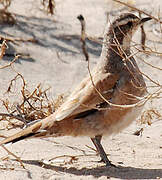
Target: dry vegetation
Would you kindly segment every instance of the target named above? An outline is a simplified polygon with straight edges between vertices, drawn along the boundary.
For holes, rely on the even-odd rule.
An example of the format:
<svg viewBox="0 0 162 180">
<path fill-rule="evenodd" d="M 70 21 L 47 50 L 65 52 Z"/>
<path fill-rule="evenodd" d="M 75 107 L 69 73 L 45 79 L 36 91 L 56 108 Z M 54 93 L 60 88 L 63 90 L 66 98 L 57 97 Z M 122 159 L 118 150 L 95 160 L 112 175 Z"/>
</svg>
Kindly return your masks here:
<svg viewBox="0 0 162 180">
<path fill-rule="evenodd" d="M 53 113 L 60 105 L 63 101 L 63 96 L 61 95 L 54 101 L 49 98 L 48 94 L 49 88 L 44 89 L 40 82 L 32 91 L 28 89 L 27 83 L 23 76 L 17 72 L 15 78 L 11 79 L 9 84 L 6 88 L 8 92 L 3 92 L 8 94 L 13 93 L 12 89 L 16 81 L 22 81 L 18 99 L 21 100 L 15 105 L 9 98 L 5 99 L 1 99 L 2 104 L 5 108 L 6 112 L 4 113 L 0 113 L 0 117 L 1 117 L 0 121 L 7 121 L 8 123 L 7 129 L 18 127 L 23 127 L 37 120 L 43 119 Z M 83 54 L 85 55 L 85 59 L 89 62 L 89 58 L 88 53 L 86 47 L 86 41 L 85 43 L 86 38 L 92 41 L 96 42 L 101 43 L 100 38 L 96 37 L 90 37 L 86 35 L 85 28 L 85 23 L 83 15 L 78 17 L 79 21 L 80 19 L 82 29 L 81 32 L 81 39 Z M 161 119 L 162 116 L 160 112 L 153 107 L 152 107 L 144 111 L 139 121 L 140 123 L 145 124 L 151 125 L 154 121 L 153 120 L 156 116 L 156 119 Z M 11 0 L 1 0 L 0 2 L 2 5 L 3 9 L 0 10 L 0 23 L 5 23 L 14 24 L 15 20 L 12 14 L 7 11 L 7 8 L 11 5 Z M 139 52 L 145 53 L 149 55 L 153 53 L 158 56 L 162 56 L 162 52 L 158 52 L 155 50 L 151 49 L 145 45 L 146 35 L 144 28 L 145 27 L 141 27 L 141 49 L 138 48 L 138 43 L 134 46 L 137 51 L 135 55 Z M 162 90 L 162 85 L 157 82 L 141 72 L 144 76 L 150 80 L 154 85 L 152 88 L 155 89 L 153 92 L 148 94 L 145 98 L 143 103 L 145 103 L 149 100 L 157 99 L 161 98 Z M 2 42 L 1 46 L 0 59 L 2 59 L 5 53 L 7 46 L 7 41 L 16 42 L 14 41 L 33 42 L 31 43 L 37 42 L 33 39 L 23 39 L 19 38 L 15 39 L 8 37 L 1 37 Z M 154 19 L 161 27 L 161 22 L 160 18 L 157 18 L 129 4 L 115 0 L 114 1 L 128 7 L 132 10 L 138 12 L 140 16 L 143 14 L 148 16 Z M 55 2 L 54 0 L 42 0 L 42 3 L 47 13 L 54 14 Z M 15 72 L 13 65 L 20 56 L 16 56 L 9 64 L 0 67 L 0 70 L 10 68 Z M 156 67 L 146 62 L 145 63 L 151 67 L 156 68 L 161 71 L 162 71 L 161 67 Z M 20 159 L 13 154 L 4 147 L 7 152 L 17 158 L 21 163 Z M 141 130 L 134 133 L 135 135 L 139 135 L 143 130 L 141 127 Z M 72 155 L 70 162 L 78 159 Z M 89 73 L 91 77 L 91 74 L 89 69 Z M 103 98 L 101 94 L 99 95 Z M 73 38 L 72 36 L 69 38 Z M 106 102 L 108 101 L 104 99 Z M 66 37 L 61 38 L 67 38 Z"/>
<path fill-rule="evenodd" d="M 42 119 L 50 115 L 51 114 L 59 107 L 63 100 L 63 96 L 62 95 L 58 96 L 56 100 L 54 101 L 50 99 L 49 100 L 48 94 L 49 88 L 44 89 L 40 83 L 35 87 L 33 91 L 31 91 L 27 88 L 27 84 L 24 78 L 21 74 L 17 72 L 17 75 L 12 79 L 11 80 L 7 88 L 7 92 L 4 92 L 8 94 L 12 93 L 13 95 L 12 88 L 13 88 L 16 81 L 20 81 L 21 79 L 22 84 L 20 88 L 19 92 L 15 92 L 21 96 L 17 98 L 20 99 L 20 102 L 15 104 L 14 102 L 10 102 L 9 98 L 5 99 L 1 99 L 2 104 L 5 108 L 6 109 L 6 113 L 0 113 L 1 119 L 1 121 L 8 121 L 8 129 L 17 127 L 18 126 L 22 127 L 23 124 L 23 126 L 36 120 Z M 12 64 L 18 59 L 17 55 L 11 62 L 11 63 L 2 68 L 11 67 L 13 70 Z M 15 119 L 19 121 L 20 123 L 15 122 Z"/>
<path fill-rule="evenodd" d="M 2 103 L 6 110 L 6 113 L 0 113 L 1 119 L 1 121 L 4 120 L 9 122 L 9 128 L 14 127 L 18 125 L 13 122 L 13 120 L 17 119 L 17 120 L 22 123 L 19 123 L 20 126 L 25 125 L 30 122 L 38 119 L 42 119 L 50 115 L 58 107 L 60 102 L 62 102 L 62 96 L 58 97 L 55 103 L 47 97 L 47 92 L 51 88 L 43 89 L 40 82 L 31 93 L 27 88 L 27 84 L 24 78 L 21 74 L 17 72 L 17 75 L 12 79 L 11 80 L 6 93 L 10 94 L 12 91 L 13 84 L 20 79 L 22 80 L 22 85 L 20 91 L 20 97 L 21 101 L 15 106 L 14 102 L 10 102 L 10 99 L 1 99 Z M 0 0 L 0 4 L 2 7 L 2 9 L 0 9 L 0 24 L 4 23 L 12 25 L 16 23 L 14 16 L 9 12 L 8 11 L 8 7 L 12 4 L 11 0 Z M 20 42 L 29 42 L 36 43 L 36 39 L 25 39 L 19 38 L 5 37 L 1 36 L 1 46 L 0 59 L 2 59 L 8 46 L 7 44 L 9 41 L 13 43 Z M 43 6 L 45 11 L 49 14 L 53 15 L 54 13 L 55 5 L 55 1 L 53 0 L 42 0 L 41 2 Z M 13 65 L 16 60 L 21 56 L 17 55 L 10 63 L 4 66 L 1 66 L 0 69 L 8 68 L 9 66 L 15 73 L 15 71 L 12 65 Z"/>
<path fill-rule="evenodd" d="M 10 0 L 0 0 L 0 24 L 2 24 L 3 23 L 12 25 L 16 23 L 16 21 L 14 17 L 14 15 L 13 15 L 9 12 L 8 11 L 8 7 L 11 5 L 12 1 Z M 44 8 L 44 11 L 48 13 L 46 14 L 50 14 L 53 15 L 54 13 L 55 7 L 56 5 L 54 0 L 41 0 L 41 2 Z"/>
</svg>

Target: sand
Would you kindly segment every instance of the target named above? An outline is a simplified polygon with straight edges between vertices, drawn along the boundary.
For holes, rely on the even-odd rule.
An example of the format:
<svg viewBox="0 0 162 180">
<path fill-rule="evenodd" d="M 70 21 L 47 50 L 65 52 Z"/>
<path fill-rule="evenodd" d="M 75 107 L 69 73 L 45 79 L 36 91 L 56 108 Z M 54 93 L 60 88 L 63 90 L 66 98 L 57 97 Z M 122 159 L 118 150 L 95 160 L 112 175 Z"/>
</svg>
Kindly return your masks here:
<svg viewBox="0 0 162 180">
<path fill-rule="evenodd" d="M 157 179 L 162 178 L 162 123 L 161 118 L 154 116 L 152 120 L 152 125 L 140 125 L 135 122 L 129 127 L 120 133 L 109 137 L 104 137 L 102 143 L 110 159 L 117 167 L 106 168 L 103 163 L 99 163 L 100 158 L 97 156 L 95 151 L 89 147 L 95 148 L 88 137 L 80 137 L 76 138 L 68 137 L 41 139 L 35 139 L 22 141 L 12 145 L 7 146 L 8 149 L 21 158 L 26 169 L 23 169 L 19 163 L 13 157 L 8 155 L 4 149 L 0 148 L 0 180 L 6 180 L 31 179 L 38 180 L 49 179 L 47 180 L 62 179 L 144 179 Z M 25 42 L 18 45 L 10 44 L 8 51 L 14 53 L 25 53 L 31 56 L 27 58 L 21 58 L 14 64 L 14 68 L 23 75 L 31 89 L 40 83 L 46 87 L 51 86 L 50 97 L 55 98 L 60 94 L 68 94 L 80 81 L 87 74 L 87 63 L 81 49 L 80 37 L 80 23 L 76 17 L 81 14 L 85 17 L 86 23 L 86 31 L 89 36 L 96 37 L 102 37 L 107 20 L 107 13 L 110 12 L 110 20 L 124 12 L 128 12 L 129 8 L 124 8 L 115 4 L 109 0 L 102 1 L 98 0 L 56 0 L 55 16 L 50 16 L 43 12 L 39 1 L 30 0 L 26 1 L 13 0 L 11 5 L 9 11 L 15 14 L 17 24 L 13 26 L 5 25 L 1 25 L 0 32 L 3 36 L 9 34 L 15 37 L 20 37 L 25 39 L 34 38 L 38 40 L 38 43 L 30 43 Z M 157 51 L 161 52 L 162 37 L 160 33 L 156 33 L 158 29 L 158 25 L 154 21 L 150 21 L 145 27 L 147 38 L 146 44 L 150 47 L 156 47 Z M 135 6 L 157 17 L 159 8 L 162 7 L 162 1 L 156 0 L 149 0 L 145 1 L 137 0 Z M 16 74 L 11 68 L 0 70 L 0 98 L 5 98 L 4 93 L 10 81 Z M 141 71 L 145 73 L 158 82 L 162 84 L 162 72 L 145 64 L 136 57 L 138 63 Z M 101 50 L 101 45 L 94 42 L 87 41 L 88 51 L 90 59 L 90 67 L 92 68 L 98 60 Z M 138 56 L 144 58 L 148 62 L 155 66 L 162 67 L 162 62 L 160 57 L 155 55 L 147 56 L 142 53 Z M 162 101 L 159 99 L 146 104 L 144 111 L 152 107 L 162 114 Z M 9 130 L 2 128 L 0 135 L 8 135 L 18 131 L 20 129 Z M 142 136 L 133 135 L 134 131 L 142 127 L 144 128 Z M 9 63 L 12 58 L 5 57 L 1 62 L 1 66 Z M 133 40 L 140 43 L 140 30 L 134 36 Z M 59 156 L 50 165 L 48 160 Z M 17 85 L 13 94 L 12 98 L 18 101 L 16 96 L 15 96 Z M 145 77 L 147 85 L 152 84 Z M 46 162 L 49 165 L 42 165 L 42 161 Z"/>
</svg>

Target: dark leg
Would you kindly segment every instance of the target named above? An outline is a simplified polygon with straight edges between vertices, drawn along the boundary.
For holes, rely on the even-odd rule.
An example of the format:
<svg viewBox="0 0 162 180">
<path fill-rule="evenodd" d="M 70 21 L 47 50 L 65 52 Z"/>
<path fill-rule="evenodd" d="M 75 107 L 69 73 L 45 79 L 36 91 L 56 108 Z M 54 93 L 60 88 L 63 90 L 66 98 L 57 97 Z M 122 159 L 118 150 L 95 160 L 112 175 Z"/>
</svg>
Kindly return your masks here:
<svg viewBox="0 0 162 180">
<path fill-rule="evenodd" d="M 96 136 L 94 137 L 96 138 L 91 138 L 91 139 L 97 150 L 101 158 L 101 162 L 102 160 L 106 165 L 107 166 L 112 166 L 112 165 L 107 156 L 101 144 L 101 140 L 102 136 L 100 135 Z"/>
</svg>

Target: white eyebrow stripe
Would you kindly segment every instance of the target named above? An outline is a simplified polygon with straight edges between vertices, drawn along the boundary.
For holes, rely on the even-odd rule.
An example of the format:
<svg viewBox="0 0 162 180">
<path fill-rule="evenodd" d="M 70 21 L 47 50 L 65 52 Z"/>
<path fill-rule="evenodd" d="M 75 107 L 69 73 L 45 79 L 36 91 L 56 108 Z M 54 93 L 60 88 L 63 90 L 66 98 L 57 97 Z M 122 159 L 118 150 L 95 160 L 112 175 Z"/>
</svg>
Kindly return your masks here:
<svg viewBox="0 0 162 180">
<path fill-rule="evenodd" d="M 139 19 L 126 18 L 128 19 L 124 19 L 121 21 L 116 21 L 116 24 L 114 24 L 114 27 L 116 27 L 127 24 L 129 21 L 135 22 Z"/>
</svg>

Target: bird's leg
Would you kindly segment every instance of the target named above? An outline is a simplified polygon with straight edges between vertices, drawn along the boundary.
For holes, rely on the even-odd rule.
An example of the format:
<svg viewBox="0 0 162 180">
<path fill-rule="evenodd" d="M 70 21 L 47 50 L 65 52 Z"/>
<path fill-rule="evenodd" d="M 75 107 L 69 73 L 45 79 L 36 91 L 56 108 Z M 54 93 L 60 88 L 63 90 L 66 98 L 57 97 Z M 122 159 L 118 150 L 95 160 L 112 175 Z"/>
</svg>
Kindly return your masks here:
<svg viewBox="0 0 162 180">
<path fill-rule="evenodd" d="M 112 165 L 107 156 L 101 144 L 101 140 L 102 136 L 100 135 L 96 136 L 94 137 L 96 138 L 91 138 L 91 139 L 97 150 L 101 158 L 101 162 L 102 160 L 106 165 L 107 166 L 112 166 Z"/>
</svg>

